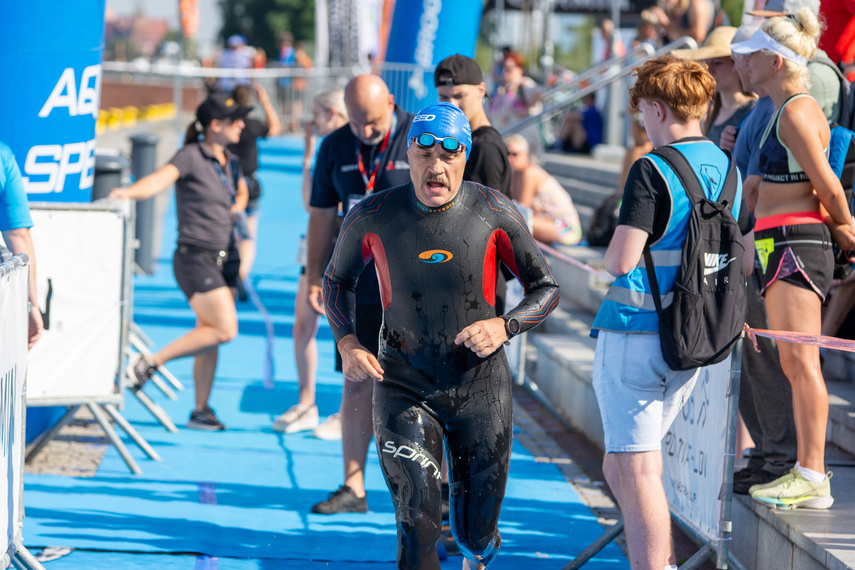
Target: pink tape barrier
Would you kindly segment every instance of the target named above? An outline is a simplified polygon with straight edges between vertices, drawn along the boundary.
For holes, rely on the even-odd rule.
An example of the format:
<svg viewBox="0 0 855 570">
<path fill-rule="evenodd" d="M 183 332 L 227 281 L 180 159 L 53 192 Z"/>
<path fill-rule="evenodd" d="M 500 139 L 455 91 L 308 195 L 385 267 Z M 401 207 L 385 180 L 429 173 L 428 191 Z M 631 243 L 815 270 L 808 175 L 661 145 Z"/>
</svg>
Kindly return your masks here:
<svg viewBox="0 0 855 570">
<path fill-rule="evenodd" d="M 591 267 L 582 262 L 575 259 L 541 242 L 536 242 L 541 251 L 561 260 L 595 275 L 608 281 L 613 281 L 614 277 L 609 274 L 602 272 Z"/>
<path fill-rule="evenodd" d="M 756 336 L 761 336 L 772 339 L 801 344 L 812 345 L 850 352 L 855 352 L 855 341 L 828 336 L 782 331 L 774 331 L 762 329 L 754 329 L 745 324 L 744 329 L 753 344 L 756 351 L 760 352 L 759 348 L 757 344 Z"/>
</svg>

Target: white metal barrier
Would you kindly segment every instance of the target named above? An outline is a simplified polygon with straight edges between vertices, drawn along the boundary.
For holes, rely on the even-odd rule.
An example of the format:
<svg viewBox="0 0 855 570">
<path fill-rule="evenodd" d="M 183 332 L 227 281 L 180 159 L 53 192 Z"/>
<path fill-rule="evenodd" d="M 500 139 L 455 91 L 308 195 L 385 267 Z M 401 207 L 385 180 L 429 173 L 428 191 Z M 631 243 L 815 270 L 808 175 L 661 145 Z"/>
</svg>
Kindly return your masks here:
<svg viewBox="0 0 855 570">
<path fill-rule="evenodd" d="M 160 460 L 156 453 L 119 413 L 124 401 L 126 378 L 126 357 L 132 313 L 134 230 L 134 211 L 132 202 L 110 201 L 91 203 L 30 203 L 34 226 L 31 231 L 38 256 L 38 273 L 39 307 L 33 310 L 42 310 L 45 329 L 40 341 L 31 350 L 27 406 L 67 406 L 67 412 L 59 422 L 27 448 L 27 459 L 35 456 L 51 438 L 72 419 L 81 406 L 88 407 L 132 471 L 138 474 L 142 472 L 110 422 L 111 416 L 151 459 Z"/>
<path fill-rule="evenodd" d="M 0 547 L 0 567 L 5 568 L 11 563 L 18 567 L 36 570 L 43 568 L 22 545 L 23 493 L 23 477 L 25 430 L 27 363 L 29 262 L 26 255 L 19 255 L 0 265 L 0 474 L 0 498 L 0 540 L 5 541 Z"/>
</svg>

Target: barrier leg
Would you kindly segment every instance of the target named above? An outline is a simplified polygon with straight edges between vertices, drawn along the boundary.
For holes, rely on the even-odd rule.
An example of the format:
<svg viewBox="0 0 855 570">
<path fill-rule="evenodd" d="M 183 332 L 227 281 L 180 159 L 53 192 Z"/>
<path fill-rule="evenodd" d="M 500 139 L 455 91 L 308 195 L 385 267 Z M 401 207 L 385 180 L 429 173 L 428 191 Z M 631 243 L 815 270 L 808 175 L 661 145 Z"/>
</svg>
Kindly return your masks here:
<svg viewBox="0 0 855 570">
<path fill-rule="evenodd" d="M 594 542 L 590 545 L 571 562 L 565 566 L 562 570 L 575 570 L 582 567 L 588 561 L 598 553 L 624 531 L 624 520 L 621 518 L 610 528 Z"/>
<path fill-rule="evenodd" d="M 716 554 L 716 550 L 712 542 L 708 542 L 698 551 L 682 565 L 680 566 L 680 570 L 695 570 L 699 568 L 709 559 Z"/>
<path fill-rule="evenodd" d="M 89 403 L 87 406 L 93 414 L 98 422 L 129 468 L 134 474 L 141 475 L 142 471 L 113 427 L 110 423 L 108 418 L 105 414 L 103 409 L 98 403 Z"/>
<path fill-rule="evenodd" d="M 141 389 L 135 387 L 127 389 L 129 392 L 135 395 L 142 405 L 147 408 L 152 415 L 169 431 L 176 434 L 178 430 L 169 416 L 161 407 L 150 399 Z"/>
<path fill-rule="evenodd" d="M 716 569 L 728 569 L 729 551 L 729 542 L 731 538 L 732 526 L 733 473 L 735 457 L 738 405 L 740 391 L 743 344 L 743 339 L 739 339 L 736 344 L 732 353 L 731 360 L 730 388 L 728 394 L 728 422 L 726 430 L 724 477 L 723 484 L 724 495 L 721 506 L 719 544 L 716 550 Z"/>
<path fill-rule="evenodd" d="M 178 398 L 174 391 L 159 377 L 155 373 L 150 379 L 151 382 L 156 385 L 159 390 L 171 400 L 177 400 Z"/>
<path fill-rule="evenodd" d="M 185 389 L 184 385 L 164 366 L 159 366 L 156 373 L 165 379 L 176 389 L 182 391 Z M 130 344 L 139 352 L 146 356 L 150 356 L 152 352 L 145 344 L 141 338 L 137 337 L 135 333 L 132 332 L 129 338 Z"/>
<path fill-rule="evenodd" d="M 17 568 L 21 570 L 44 570 L 44 566 L 22 545 L 16 545 L 16 553 L 11 560 L 12 564 Z"/>
<path fill-rule="evenodd" d="M 25 457 L 25 462 L 31 461 L 57 433 L 71 421 L 81 406 L 75 405 L 73 406 L 68 406 L 66 414 L 51 428 L 40 436 L 26 448 Z"/>
<path fill-rule="evenodd" d="M 151 446 L 131 425 L 118 411 L 113 404 L 106 404 L 103 407 L 113 419 L 143 451 L 153 460 L 162 462 L 161 458 Z"/>
<path fill-rule="evenodd" d="M 135 322 L 130 322 L 130 334 L 136 336 L 147 348 L 151 349 L 154 345 L 154 343 L 143 331 Z"/>
<path fill-rule="evenodd" d="M 516 385 L 523 386 L 525 383 L 525 374 L 527 355 L 527 332 L 518 337 L 517 341 L 518 343 L 518 356 L 516 376 L 515 381 Z"/>
</svg>

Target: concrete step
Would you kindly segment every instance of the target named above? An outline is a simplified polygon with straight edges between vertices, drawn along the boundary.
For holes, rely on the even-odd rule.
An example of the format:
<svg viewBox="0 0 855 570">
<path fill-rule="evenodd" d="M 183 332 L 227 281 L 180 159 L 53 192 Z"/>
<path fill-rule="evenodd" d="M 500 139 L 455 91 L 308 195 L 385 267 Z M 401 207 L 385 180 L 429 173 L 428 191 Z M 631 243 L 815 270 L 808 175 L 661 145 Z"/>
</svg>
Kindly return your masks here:
<svg viewBox="0 0 855 570">
<path fill-rule="evenodd" d="M 550 152 L 545 154 L 543 167 L 554 176 L 574 179 L 602 186 L 610 192 L 615 191 L 622 164 L 618 162 L 597 160 L 589 156 L 566 154 L 558 152 Z"/>
<path fill-rule="evenodd" d="M 850 459 L 837 466 L 833 465 L 832 491 L 836 503 L 829 511 L 776 511 L 755 503 L 745 496 L 735 496 L 732 513 L 734 525 L 732 548 L 737 560 L 748 570 L 782 569 L 789 570 L 855 568 L 855 467 Z M 534 354 L 527 363 L 527 375 L 565 420 L 602 448 L 603 434 L 599 408 L 592 385 L 592 368 L 596 341 L 587 336 L 592 318 L 586 309 L 569 307 L 565 304 L 553 313 L 542 328 L 543 332 L 529 335 Z M 840 435 L 845 425 L 837 419 L 845 416 L 851 421 L 855 408 L 852 404 L 855 386 L 833 382 L 829 384 L 831 405 L 829 438 L 844 449 L 845 438 Z M 846 437 L 851 438 L 855 432 L 849 430 Z"/>
</svg>

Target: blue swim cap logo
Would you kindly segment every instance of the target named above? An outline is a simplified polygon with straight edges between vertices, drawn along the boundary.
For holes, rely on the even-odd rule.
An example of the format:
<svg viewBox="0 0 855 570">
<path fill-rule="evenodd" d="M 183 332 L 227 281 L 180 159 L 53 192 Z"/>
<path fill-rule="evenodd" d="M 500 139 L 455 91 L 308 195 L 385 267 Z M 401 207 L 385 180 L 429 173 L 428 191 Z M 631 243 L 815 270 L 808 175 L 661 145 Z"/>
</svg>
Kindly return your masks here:
<svg viewBox="0 0 855 570">
<path fill-rule="evenodd" d="M 429 122 L 435 120 L 436 116 L 432 114 L 423 114 L 421 115 L 416 115 L 413 120 L 412 122 L 414 123 L 418 122 L 425 121 Z"/>
<path fill-rule="evenodd" d="M 419 254 L 419 259 L 426 263 L 443 263 L 453 258 L 453 256 L 450 252 L 443 250 L 428 250 Z"/>
</svg>

